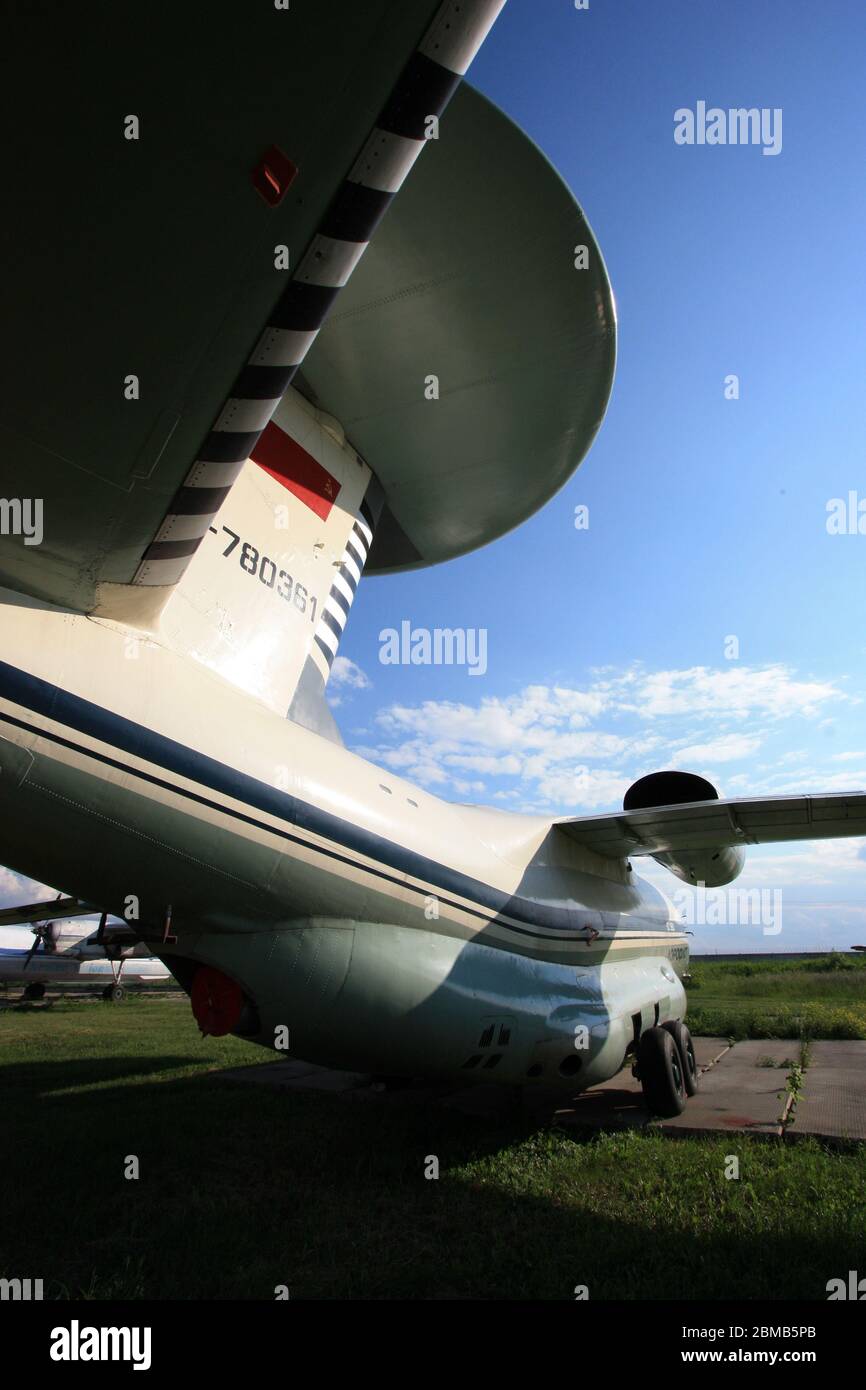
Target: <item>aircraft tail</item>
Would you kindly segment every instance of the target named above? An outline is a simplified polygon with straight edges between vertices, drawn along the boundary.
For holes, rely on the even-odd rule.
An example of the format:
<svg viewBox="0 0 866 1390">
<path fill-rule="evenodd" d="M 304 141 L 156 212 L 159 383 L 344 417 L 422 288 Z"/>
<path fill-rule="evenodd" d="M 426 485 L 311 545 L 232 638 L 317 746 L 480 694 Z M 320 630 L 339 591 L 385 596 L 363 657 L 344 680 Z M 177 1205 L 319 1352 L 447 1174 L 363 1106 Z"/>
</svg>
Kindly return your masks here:
<svg viewBox="0 0 866 1390">
<path fill-rule="evenodd" d="M 346 442 L 340 425 L 290 388 L 261 435 L 252 454 L 222 502 L 196 554 L 163 611 L 159 629 L 163 639 L 281 713 L 333 738 L 335 729 L 324 702 L 324 691 L 373 536 L 383 494 L 369 468 Z M 220 483 L 217 464 L 209 463 L 207 477 L 197 486 L 209 508 Z"/>
</svg>

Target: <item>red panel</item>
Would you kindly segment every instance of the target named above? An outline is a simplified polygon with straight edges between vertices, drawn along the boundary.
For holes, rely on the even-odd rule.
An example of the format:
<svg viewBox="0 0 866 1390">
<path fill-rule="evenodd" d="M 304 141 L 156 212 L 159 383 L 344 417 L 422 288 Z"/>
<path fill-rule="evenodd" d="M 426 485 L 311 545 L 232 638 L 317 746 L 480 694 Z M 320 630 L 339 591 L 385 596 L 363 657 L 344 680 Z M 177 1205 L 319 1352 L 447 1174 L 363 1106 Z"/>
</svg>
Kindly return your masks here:
<svg viewBox="0 0 866 1390">
<path fill-rule="evenodd" d="M 282 200 L 298 173 L 297 166 L 275 145 L 270 147 L 260 162 L 252 172 L 253 185 L 270 206 L 277 206 Z"/>
<path fill-rule="evenodd" d="M 251 459 L 297 497 L 323 520 L 327 519 L 340 490 L 339 482 L 300 445 L 270 420 L 251 453 Z"/>
<path fill-rule="evenodd" d="M 238 984 L 214 967 L 202 965 L 196 970 L 191 989 L 191 1003 L 194 1015 L 204 1035 L 223 1036 L 235 1029 L 240 1019 L 243 1005 L 243 994 Z"/>
</svg>

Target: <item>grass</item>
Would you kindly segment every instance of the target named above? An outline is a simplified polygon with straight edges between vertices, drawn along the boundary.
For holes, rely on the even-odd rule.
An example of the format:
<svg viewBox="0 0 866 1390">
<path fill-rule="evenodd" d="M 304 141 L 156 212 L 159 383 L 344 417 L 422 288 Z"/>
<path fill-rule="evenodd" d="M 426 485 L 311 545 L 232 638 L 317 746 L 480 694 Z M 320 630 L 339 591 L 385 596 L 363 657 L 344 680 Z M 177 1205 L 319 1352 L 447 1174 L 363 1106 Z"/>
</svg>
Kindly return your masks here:
<svg viewBox="0 0 866 1390">
<path fill-rule="evenodd" d="M 79 1003 L 0 1013 L 4 1125 L 0 1142 L 4 1197 L 0 1222 L 0 1276 L 44 1278 L 46 1298 L 273 1299 L 276 1286 L 286 1284 L 292 1298 L 573 1299 L 576 1285 L 588 1285 L 590 1299 L 825 1298 L 827 1281 L 861 1265 L 866 1236 L 866 1151 L 831 1154 L 807 1139 L 794 1146 L 732 1137 L 671 1140 L 652 1132 L 615 1134 L 589 1140 L 518 1117 L 507 1123 L 466 1117 L 423 1098 L 403 1101 L 231 1085 L 209 1074 L 226 1064 L 270 1063 L 270 1055 L 234 1039 L 199 1039 L 185 1001 L 132 999 L 119 1006 Z M 130 1182 L 122 1175 L 129 1154 L 138 1156 L 141 1177 Z M 727 1157 L 740 1155 L 740 1180 L 726 1180 Z M 424 1179 L 431 1155 L 439 1160 L 439 1180 Z"/>
<path fill-rule="evenodd" d="M 693 966 L 692 979 L 688 984 L 688 1022 L 692 1033 L 735 1038 L 781 1039 L 792 1038 L 866 1039 L 866 957 L 835 954 L 822 957 L 805 957 L 799 960 L 701 961 Z"/>
</svg>

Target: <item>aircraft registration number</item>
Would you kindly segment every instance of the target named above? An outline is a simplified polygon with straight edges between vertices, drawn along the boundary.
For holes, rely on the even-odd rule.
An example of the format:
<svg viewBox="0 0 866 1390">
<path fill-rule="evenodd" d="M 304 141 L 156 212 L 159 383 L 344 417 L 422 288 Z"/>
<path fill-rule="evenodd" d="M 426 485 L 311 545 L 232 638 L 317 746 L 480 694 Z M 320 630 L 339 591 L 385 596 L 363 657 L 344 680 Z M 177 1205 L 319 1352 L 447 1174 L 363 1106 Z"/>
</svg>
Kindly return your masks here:
<svg viewBox="0 0 866 1390">
<path fill-rule="evenodd" d="M 310 622 L 316 623 L 317 598 L 310 594 L 305 586 L 294 581 L 292 576 L 284 569 L 278 569 L 276 562 L 266 555 L 260 553 L 255 546 L 224 525 L 221 529 L 229 538 L 229 543 L 223 551 L 223 557 L 227 558 L 237 551 L 237 560 L 243 572 L 258 580 L 266 588 L 273 591 L 278 597 L 291 604 L 301 613 L 309 613 Z M 216 534 L 216 528 L 210 527 L 211 531 Z"/>
</svg>

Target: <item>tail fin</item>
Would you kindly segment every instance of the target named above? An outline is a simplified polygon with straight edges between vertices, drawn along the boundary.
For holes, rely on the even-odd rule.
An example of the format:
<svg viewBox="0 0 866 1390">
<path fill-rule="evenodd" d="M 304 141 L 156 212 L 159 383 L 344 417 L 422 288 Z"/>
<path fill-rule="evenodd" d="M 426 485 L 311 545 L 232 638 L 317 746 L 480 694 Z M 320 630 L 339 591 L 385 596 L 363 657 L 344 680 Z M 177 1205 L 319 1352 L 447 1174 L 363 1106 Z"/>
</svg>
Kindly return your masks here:
<svg viewBox="0 0 866 1390">
<path fill-rule="evenodd" d="M 333 737 L 335 731 L 322 696 L 371 543 L 382 495 L 370 469 L 346 442 L 340 426 L 290 389 L 262 434 L 163 613 L 160 632 L 165 640 L 281 713 Z"/>
</svg>

